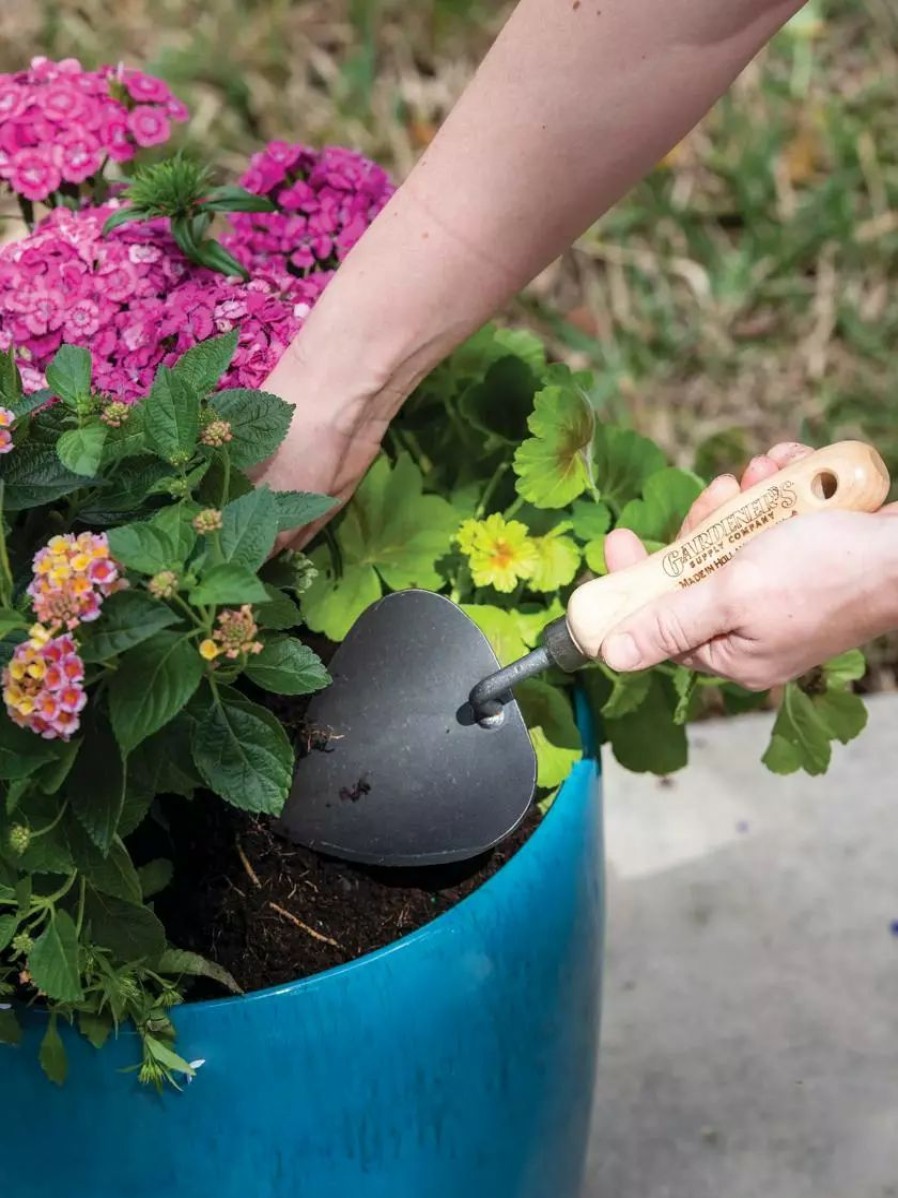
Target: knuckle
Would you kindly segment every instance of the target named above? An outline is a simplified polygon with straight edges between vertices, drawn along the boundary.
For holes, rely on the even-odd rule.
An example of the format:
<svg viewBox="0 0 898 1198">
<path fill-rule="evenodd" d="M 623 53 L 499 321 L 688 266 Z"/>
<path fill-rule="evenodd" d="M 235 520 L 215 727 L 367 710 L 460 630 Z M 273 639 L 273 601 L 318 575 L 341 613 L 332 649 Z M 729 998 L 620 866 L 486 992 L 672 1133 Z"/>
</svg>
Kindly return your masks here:
<svg viewBox="0 0 898 1198">
<path fill-rule="evenodd" d="M 677 657 L 685 654 L 695 647 L 677 611 L 671 607 L 661 607 L 654 613 L 652 630 L 655 640 L 662 650 L 670 657 Z"/>
</svg>

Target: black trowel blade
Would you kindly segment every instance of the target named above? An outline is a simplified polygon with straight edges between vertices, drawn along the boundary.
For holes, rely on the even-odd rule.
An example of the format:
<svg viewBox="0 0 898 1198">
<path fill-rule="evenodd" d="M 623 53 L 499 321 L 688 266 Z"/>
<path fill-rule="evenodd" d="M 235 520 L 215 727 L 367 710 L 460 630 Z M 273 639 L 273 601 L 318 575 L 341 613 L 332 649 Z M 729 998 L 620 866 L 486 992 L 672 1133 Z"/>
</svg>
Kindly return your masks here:
<svg viewBox="0 0 898 1198">
<path fill-rule="evenodd" d="M 329 855 L 365 864 L 415 866 L 466 860 L 497 844 L 519 825 L 533 800 L 537 761 L 517 703 L 507 702 L 500 726 L 486 729 L 474 721 L 466 698 L 474 685 L 499 667 L 484 633 L 453 602 L 430 592 L 413 590 L 394 593 L 365 610 L 329 664 L 334 682 L 311 701 L 306 718 L 310 729 L 327 738 L 327 747 L 312 752 L 298 763 L 294 785 L 277 829 L 288 838 Z"/>
</svg>

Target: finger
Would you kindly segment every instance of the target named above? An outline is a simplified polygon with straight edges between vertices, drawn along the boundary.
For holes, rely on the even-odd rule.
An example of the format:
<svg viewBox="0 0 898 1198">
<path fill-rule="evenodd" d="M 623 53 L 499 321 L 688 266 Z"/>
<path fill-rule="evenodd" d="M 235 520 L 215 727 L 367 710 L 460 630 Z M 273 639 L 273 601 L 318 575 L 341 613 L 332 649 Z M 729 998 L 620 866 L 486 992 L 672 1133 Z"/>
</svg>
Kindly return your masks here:
<svg viewBox="0 0 898 1198">
<path fill-rule="evenodd" d="M 647 557 L 647 551 L 637 535 L 628 529 L 617 529 L 608 534 L 605 540 L 604 549 L 606 565 L 609 573 L 615 572 L 637 564 Z"/>
<path fill-rule="evenodd" d="M 787 466 L 808 456 L 814 452 L 813 448 L 798 442 L 784 442 L 776 445 L 769 450 L 766 456 L 775 462 L 780 470 Z"/>
<path fill-rule="evenodd" d="M 650 603 L 615 627 L 602 646 L 602 658 L 614 670 L 626 672 L 648 668 L 670 659 L 693 653 L 715 637 L 728 633 L 728 604 L 723 603 L 719 581 L 712 577 L 698 586 L 690 587 Z"/>
<path fill-rule="evenodd" d="M 697 498 L 687 514 L 680 531 L 680 536 L 687 534 L 713 514 L 716 509 L 736 496 L 739 492 L 739 482 L 733 474 L 725 474 L 714 479 Z"/>
<path fill-rule="evenodd" d="M 776 445 L 767 452 L 752 459 L 742 476 L 741 487 L 745 490 L 765 480 L 786 467 L 814 452 L 810 447 L 794 442 L 784 442 Z"/>
</svg>

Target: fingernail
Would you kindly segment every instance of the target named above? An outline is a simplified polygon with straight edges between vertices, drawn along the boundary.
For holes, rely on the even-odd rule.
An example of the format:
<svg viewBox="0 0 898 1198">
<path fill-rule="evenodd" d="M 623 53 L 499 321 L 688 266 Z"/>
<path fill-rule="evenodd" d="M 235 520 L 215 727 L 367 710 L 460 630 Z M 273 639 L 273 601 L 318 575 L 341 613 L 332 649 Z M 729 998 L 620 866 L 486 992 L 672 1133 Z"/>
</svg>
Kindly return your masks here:
<svg viewBox="0 0 898 1198">
<path fill-rule="evenodd" d="M 607 665 L 618 671 L 630 671 L 636 669 L 640 663 L 640 653 L 634 638 L 628 633 L 614 634 L 603 644 L 602 655 Z"/>
</svg>

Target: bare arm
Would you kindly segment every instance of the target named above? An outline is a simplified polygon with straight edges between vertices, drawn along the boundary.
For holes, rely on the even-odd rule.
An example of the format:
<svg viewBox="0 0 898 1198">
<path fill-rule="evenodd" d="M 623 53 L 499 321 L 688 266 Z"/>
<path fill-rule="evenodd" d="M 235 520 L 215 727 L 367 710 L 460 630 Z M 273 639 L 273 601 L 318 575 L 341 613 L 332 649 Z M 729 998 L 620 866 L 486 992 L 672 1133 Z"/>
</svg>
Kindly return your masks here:
<svg viewBox="0 0 898 1198">
<path fill-rule="evenodd" d="M 698 122 L 760 48 L 803 5 L 800 0 L 521 0 L 450 117 L 399 191 L 344 262 L 292 348 L 269 381 L 269 388 L 304 406 L 269 478 L 275 485 L 316 486 L 345 496 L 359 478 L 354 456 L 369 459 L 390 418 L 423 375 L 488 318 L 646 174 Z M 303 446 L 328 435 L 346 439 L 341 466 L 329 480 L 320 445 L 314 468 Z"/>
</svg>

